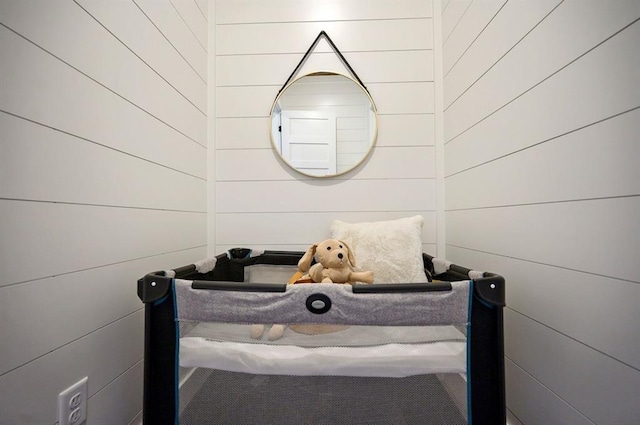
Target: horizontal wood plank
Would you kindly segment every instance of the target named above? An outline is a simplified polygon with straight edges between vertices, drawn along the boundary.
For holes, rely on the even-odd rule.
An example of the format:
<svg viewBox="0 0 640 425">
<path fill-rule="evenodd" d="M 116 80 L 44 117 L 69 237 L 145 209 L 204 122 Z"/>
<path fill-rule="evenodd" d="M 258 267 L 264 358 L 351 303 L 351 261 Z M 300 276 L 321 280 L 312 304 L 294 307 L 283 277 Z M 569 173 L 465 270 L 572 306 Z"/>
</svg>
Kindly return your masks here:
<svg viewBox="0 0 640 425">
<path fill-rule="evenodd" d="M 640 49 L 634 48 L 640 36 L 640 23 L 636 23 L 520 97 L 445 145 L 445 167 L 448 175 L 498 157 L 558 136 L 598 121 L 638 107 L 640 103 L 640 88 L 631 70 L 640 67 Z M 615 81 L 615 84 L 601 84 L 605 81 Z"/>
<path fill-rule="evenodd" d="M 194 104 L 202 111 L 206 113 L 206 81 L 203 81 L 182 56 L 163 36 L 154 23 L 149 20 L 134 2 L 123 2 L 107 3 L 88 0 L 77 0 L 77 3 L 148 65 Z"/>
<path fill-rule="evenodd" d="M 198 7 L 206 21 L 208 22 L 209 5 L 209 1 L 207 0 L 196 0 L 196 5 L 197 3 Z"/>
<path fill-rule="evenodd" d="M 107 325 L 140 309 L 142 304 L 136 293 L 136 281 L 146 274 L 157 270 L 170 269 L 190 264 L 206 257 L 206 247 L 199 247 L 155 256 L 39 280 L 23 284 L 0 287 L 0 309 L 3 318 L 7 319 L 0 322 L 0 338 L 3 342 L 3 349 L 0 353 L 0 375 L 30 360 L 35 359 Z M 24 335 L 37 329 L 37 337 L 25 339 Z"/>
<path fill-rule="evenodd" d="M 170 0 L 135 0 L 136 4 L 151 21 L 157 26 L 159 30 L 181 54 L 202 80 L 207 81 L 207 50 L 202 46 L 197 38 L 178 13 Z M 206 7 L 207 1 L 203 1 L 202 4 Z M 201 3 L 197 6 L 201 7 Z"/>
<path fill-rule="evenodd" d="M 379 115 L 394 114 L 413 114 L 417 113 L 430 114 L 435 112 L 435 106 L 434 83 L 430 82 L 422 83 L 392 83 L 370 84 L 368 86 L 370 92 L 378 109 Z"/>
<path fill-rule="evenodd" d="M 447 107 L 489 69 L 533 28 L 542 21 L 549 12 L 561 2 L 561 0 L 540 0 L 535 2 L 525 1 L 509 1 L 500 11 L 488 27 L 483 31 L 482 36 L 474 42 L 444 78 L 446 89 L 444 93 L 444 106 Z"/>
<path fill-rule="evenodd" d="M 138 413 L 127 425 L 143 425 L 142 420 L 142 413 L 141 409 Z M 520 425 L 522 424 L 518 424 L 513 423 L 509 425 Z"/>
<path fill-rule="evenodd" d="M 351 0 L 347 1 L 341 0 L 278 0 L 267 3 L 260 0 L 216 0 L 216 21 L 218 25 L 248 23 L 316 21 L 365 20 L 412 18 L 426 18 L 432 16 L 432 0 Z"/>
<path fill-rule="evenodd" d="M 447 233 L 447 244 L 533 261 L 549 265 L 583 271 L 640 283 L 640 273 L 635 265 L 637 254 L 640 250 L 640 240 L 637 236 L 640 232 L 640 196 L 631 197 L 545 204 L 452 211 L 446 213 Z"/>
<path fill-rule="evenodd" d="M 593 425 L 593 422 L 581 414 L 574 408 L 551 391 L 507 358 L 505 362 L 506 397 L 509 408 L 520 419 L 525 423 L 548 424 L 556 423 L 566 425 Z M 509 425 L 522 424 L 522 422 L 508 421 Z M 539 406 L 544 406 L 543 410 Z"/>
<path fill-rule="evenodd" d="M 401 114 L 434 113 L 434 83 L 430 82 L 417 83 L 376 83 L 368 84 L 367 87 L 378 109 L 378 114 Z M 219 110 L 216 118 L 265 117 L 269 117 L 280 86 L 235 86 L 233 87 L 219 87 L 216 91 L 216 106 Z"/>
<path fill-rule="evenodd" d="M 87 423 L 114 424 L 124 424 L 128 423 L 137 416 L 143 404 L 143 392 L 144 360 L 140 361 L 127 370 L 90 399 L 87 408 Z"/>
<path fill-rule="evenodd" d="M 364 84 L 387 82 L 407 82 L 434 81 L 433 64 L 433 50 L 417 50 L 415 51 L 391 51 L 357 52 L 344 53 L 345 58 Z M 216 86 L 267 85 L 283 85 L 288 77 L 303 57 L 299 54 L 267 54 L 265 55 L 242 55 L 220 56 L 216 58 Z M 348 75 L 352 75 L 333 51 L 325 53 L 315 53 L 309 56 L 300 70 L 296 75 L 300 76 L 320 69 L 325 70 L 331 70 Z M 259 74 L 254 71 L 260 69 Z"/>
<path fill-rule="evenodd" d="M 579 2 L 564 2 L 494 66 L 461 97 L 447 109 L 444 126 L 446 127 L 446 140 L 454 137 L 508 103 L 588 51 L 632 22 L 640 15 L 640 2 L 615 2 L 610 5 L 597 0 Z M 606 64 L 599 64 L 595 69 L 601 82 L 604 78 L 611 80 L 612 76 L 608 72 Z M 640 63 L 637 59 L 637 55 L 630 55 L 631 62 L 622 58 L 616 60 L 628 65 L 633 69 Z M 584 79 L 577 83 L 582 86 Z M 618 49 L 617 54 L 623 54 Z M 593 54 L 598 55 L 597 49 Z"/>
<path fill-rule="evenodd" d="M 637 307 L 640 303 L 640 285 L 579 271 L 569 270 L 528 261 L 461 248 L 449 245 L 447 249 L 447 256 L 449 260 L 467 267 L 495 272 L 504 276 L 507 282 L 506 299 L 508 307 L 536 321 L 635 368 L 640 369 L 640 360 L 638 353 L 637 329 L 628 324 L 640 321 L 640 312 Z M 584 314 L 598 311 L 615 311 L 617 314 Z"/>
<path fill-rule="evenodd" d="M 11 115 L 0 113 L 0 126 L 3 130 L 0 136 L 0 155 L 6 164 L 0 169 L 0 197 L 4 198 L 104 205 L 206 212 L 206 181 L 112 149 L 70 135 Z"/>
<path fill-rule="evenodd" d="M 364 179 L 395 178 L 435 178 L 434 162 L 435 152 L 434 147 L 375 147 L 363 163 L 343 176 L 343 178 Z M 235 150 L 219 150 L 216 155 L 216 181 L 292 180 L 302 176 L 292 172 L 287 164 L 271 149 Z M 248 168 L 246 164 L 252 164 Z"/>
<path fill-rule="evenodd" d="M 223 118 L 217 117 L 215 121 L 215 150 L 230 149 L 272 149 L 272 144 L 270 136 L 271 126 L 271 122 L 268 116 L 256 117 Z"/>
<path fill-rule="evenodd" d="M 3 407 L 0 411 L 0 423 L 7 424 L 27 423 L 32 424 L 55 423 L 57 419 L 57 394 L 84 377 L 88 376 L 88 391 L 90 400 L 111 382 L 142 359 L 144 340 L 144 313 L 142 309 L 67 345 L 36 359 L 31 362 L 0 377 L 0 399 Z M 131 380 L 128 385 L 138 386 L 139 382 Z M 124 402 L 117 398 L 118 403 Z"/>
<path fill-rule="evenodd" d="M 442 23 L 442 40 L 446 42 L 456 27 L 458 23 L 464 15 L 472 2 L 472 0 L 455 0 L 449 4 L 443 12 L 441 17 Z"/>
<path fill-rule="evenodd" d="M 378 115 L 378 133 L 376 143 L 376 147 L 421 146 L 435 146 L 434 114 L 391 114 L 389 115 Z M 266 117 L 252 117 L 248 118 L 217 118 L 216 123 L 216 150 L 231 149 L 272 149 L 270 134 L 270 120 Z"/>
<path fill-rule="evenodd" d="M 640 169 L 636 166 L 640 153 L 640 146 L 637 142 L 637 136 L 640 132 L 640 110 L 633 111 L 547 142 L 448 177 L 445 182 L 446 198 L 446 209 L 451 210 L 495 206 L 632 195 L 640 194 Z M 478 187 L 482 190 L 467 190 L 471 187 Z"/>
<path fill-rule="evenodd" d="M 506 2 L 506 0 L 500 0 L 498 1 L 476 1 L 471 3 L 452 32 L 445 39 L 443 43 L 443 72 L 445 76 L 460 58 L 471 46 L 481 34 L 484 29 L 491 21 Z"/>
<path fill-rule="evenodd" d="M 424 19 L 408 19 L 392 20 L 308 22 L 276 23 L 263 23 L 216 26 L 216 55 L 236 55 L 294 53 L 304 54 L 318 35 L 324 29 L 341 52 L 433 49 L 433 27 L 431 18 Z M 331 52 L 331 47 L 323 39 L 316 47 L 313 52 Z"/>
<path fill-rule="evenodd" d="M 208 26 L 206 18 L 194 0 L 170 0 L 173 6 L 195 36 L 206 52 L 208 43 Z"/>
<path fill-rule="evenodd" d="M 402 179 L 360 180 L 316 179 L 310 180 L 265 182 L 261 181 L 245 182 L 219 182 L 216 187 L 216 203 L 218 213 L 250 212 L 306 212 L 393 211 L 435 211 L 435 179 Z"/>
<path fill-rule="evenodd" d="M 605 425 L 632 424 L 640 415 L 640 406 L 637 402 L 637 395 L 640 391 L 640 372 L 620 363 L 613 359 L 562 335 L 507 308 L 505 312 L 505 355 L 509 359 L 595 423 Z M 569 361 L 572 367 L 566 366 Z"/>
<path fill-rule="evenodd" d="M 3 94 L 0 98 L 0 109 L 73 135 L 201 177 L 206 177 L 206 164 L 202 157 L 206 148 L 192 140 L 123 99 L 4 27 L 0 27 L 0 53 L 5 60 L 0 62 L 0 72 L 8 83 L 3 86 Z"/>
<path fill-rule="evenodd" d="M 218 87 L 215 92 L 216 110 L 216 118 L 244 118 L 269 117 L 280 87 L 276 86 L 235 86 L 233 87 Z"/>
<path fill-rule="evenodd" d="M 378 136 L 376 145 L 381 147 L 392 146 L 435 146 L 435 119 L 433 114 L 399 114 L 397 115 L 378 115 Z"/>
<path fill-rule="evenodd" d="M 524 425 L 523 423 L 518 420 L 516 416 L 512 413 L 512 411 L 507 408 L 507 425 Z"/>
<path fill-rule="evenodd" d="M 216 243 L 220 245 L 255 246 L 267 246 L 271 243 L 279 245 L 309 245 L 330 237 L 330 227 L 334 220 L 339 220 L 352 223 L 368 221 L 394 220 L 399 218 L 422 215 L 424 219 L 424 223 L 422 231 L 422 242 L 426 244 L 435 243 L 435 212 L 429 211 L 405 211 L 401 212 L 333 212 L 317 213 L 313 212 L 305 213 L 258 213 L 218 214 L 216 220 Z"/>
<path fill-rule="evenodd" d="M 0 282 L 0 286 L 30 280 L 83 270 L 184 249 L 206 245 L 206 214 L 185 212 L 148 210 L 53 203 L 0 200 L 0 232 L 3 236 L 0 242 L 0 269 L 4 270 Z"/>
<path fill-rule="evenodd" d="M 150 68 L 112 34 L 108 32 L 86 12 L 73 2 L 58 0 L 52 0 L 45 2 L 24 1 L 22 8 L 9 7 L 10 3 L 0 4 L 0 13 L 3 17 L 3 23 L 29 40 L 75 68 L 162 121 L 171 125 L 206 147 L 206 108 L 200 110 Z M 165 39 L 164 49 L 174 49 Z M 148 19 L 141 15 L 141 19 L 148 23 Z M 82 38 L 76 35 L 83 34 Z"/>
</svg>

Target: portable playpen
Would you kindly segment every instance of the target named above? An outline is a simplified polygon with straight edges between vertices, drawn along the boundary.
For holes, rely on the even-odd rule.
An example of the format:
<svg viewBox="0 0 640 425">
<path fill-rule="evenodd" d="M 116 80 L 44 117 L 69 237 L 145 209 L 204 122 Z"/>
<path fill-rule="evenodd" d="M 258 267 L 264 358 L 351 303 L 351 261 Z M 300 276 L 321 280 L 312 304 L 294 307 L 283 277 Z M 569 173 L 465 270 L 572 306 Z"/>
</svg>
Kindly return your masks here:
<svg viewBox="0 0 640 425">
<path fill-rule="evenodd" d="M 475 271 L 422 254 L 427 283 L 354 285 L 324 284 L 287 284 L 303 252 L 269 251 L 252 256 L 249 249 L 235 249 L 208 260 L 172 270 L 151 273 L 138 280 L 138 295 L 145 304 L 145 348 L 143 420 L 145 424 L 447 424 L 504 424 L 506 415 L 504 385 L 503 334 L 504 279 L 500 275 Z M 340 331 L 318 334 L 299 333 L 288 327 L 281 339 L 269 341 L 266 334 L 260 339 L 250 337 L 251 324 L 310 324 L 344 325 Z"/>
</svg>

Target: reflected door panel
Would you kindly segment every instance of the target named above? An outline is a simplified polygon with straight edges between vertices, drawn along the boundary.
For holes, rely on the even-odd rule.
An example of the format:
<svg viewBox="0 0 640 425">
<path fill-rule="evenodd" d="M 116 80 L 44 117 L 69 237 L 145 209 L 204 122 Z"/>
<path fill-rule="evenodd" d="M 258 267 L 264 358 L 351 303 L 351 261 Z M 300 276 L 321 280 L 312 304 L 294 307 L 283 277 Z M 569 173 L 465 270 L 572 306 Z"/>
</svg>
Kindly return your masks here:
<svg viewBox="0 0 640 425">
<path fill-rule="evenodd" d="M 335 174 L 337 169 L 336 150 L 336 118 L 334 113 L 327 111 L 306 111 L 284 110 L 281 112 L 282 126 L 282 157 L 292 166 L 298 170 L 307 174 L 317 176 L 322 176 Z"/>
</svg>

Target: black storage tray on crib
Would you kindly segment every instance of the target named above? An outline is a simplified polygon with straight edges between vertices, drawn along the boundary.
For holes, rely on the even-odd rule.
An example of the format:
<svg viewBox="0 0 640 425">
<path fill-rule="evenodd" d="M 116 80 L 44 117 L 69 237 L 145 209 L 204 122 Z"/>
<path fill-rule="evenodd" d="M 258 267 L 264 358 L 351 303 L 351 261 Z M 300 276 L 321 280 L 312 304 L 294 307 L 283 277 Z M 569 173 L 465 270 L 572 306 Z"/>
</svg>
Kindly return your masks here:
<svg viewBox="0 0 640 425">
<path fill-rule="evenodd" d="M 285 424 L 289 423 L 356 424 L 388 423 L 497 425 L 506 423 L 503 328 L 505 279 L 494 273 L 481 273 L 447 262 L 447 271 L 436 274 L 435 258 L 423 253 L 425 272 L 430 282 L 417 284 L 330 285 L 322 284 L 296 285 L 294 290 L 284 281 L 266 283 L 246 281 L 249 272 L 264 265 L 290 267 L 293 273 L 304 252 L 270 251 L 251 257 L 250 250 L 238 248 L 215 257 L 215 267 L 202 275 L 193 264 L 169 271 L 152 272 L 138 281 L 138 295 L 145 304 L 145 343 L 143 424 L 191 424 L 236 423 Z M 342 314 L 350 308 L 362 317 L 345 319 L 354 331 L 387 323 L 368 307 L 359 308 L 373 302 L 386 304 L 393 310 L 394 328 L 409 325 L 403 318 L 418 311 L 420 325 L 443 325 L 438 317 L 427 317 L 448 309 L 438 305 L 441 296 L 456 291 L 458 287 L 467 287 L 468 310 L 464 326 L 456 326 L 464 335 L 466 371 L 434 373 L 368 376 L 353 358 L 347 359 L 355 372 L 301 373 L 287 371 L 287 361 L 282 361 L 275 372 L 248 372 L 226 367 L 194 366 L 180 367 L 181 338 L 192 321 L 245 323 L 278 323 L 273 317 L 262 318 L 260 305 L 279 305 L 284 297 L 292 298 L 286 302 L 302 304 L 299 310 L 318 318 L 318 323 L 336 323 L 333 318 L 323 319 L 337 311 Z M 319 295 L 321 309 L 335 307 L 330 314 L 313 310 Z M 302 321 L 301 312 L 288 316 L 292 307 L 281 315 Z M 273 349 L 272 345 L 256 341 L 252 347 Z M 417 300 L 405 309 L 403 300 Z M 424 363 L 428 370 L 430 358 L 426 357 Z M 185 312 L 186 308 L 205 311 Z M 292 294 L 302 296 L 298 302 Z M 280 323 L 301 323 L 293 320 Z M 211 320 L 202 316 L 213 315 Z"/>
</svg>

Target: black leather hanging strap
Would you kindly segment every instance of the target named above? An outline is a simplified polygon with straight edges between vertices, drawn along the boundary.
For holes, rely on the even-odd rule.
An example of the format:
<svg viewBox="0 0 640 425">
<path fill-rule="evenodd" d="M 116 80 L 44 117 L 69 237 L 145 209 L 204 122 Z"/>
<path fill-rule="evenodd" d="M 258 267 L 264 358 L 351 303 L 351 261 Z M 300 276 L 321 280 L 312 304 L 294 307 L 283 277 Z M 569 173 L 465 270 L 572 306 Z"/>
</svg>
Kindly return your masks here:
<svg viewBox="0 0 640 425">
<path fill-rule="evenodd" d="M 328 35 L 323 29 L 313 42 L 291 74 L 279 91 L 278 94 L 282 91 L 293 78 L 305 62 L 321 38 L 324 36 L 331 47 L 339 57 L 342 62 L 347 68 L 352 75 L 361 86 L 369 93 L 368 89 L 366 87 L 352 68 L 348 62 Z"/>
</svg>

